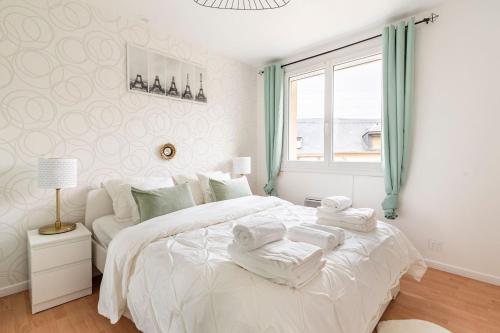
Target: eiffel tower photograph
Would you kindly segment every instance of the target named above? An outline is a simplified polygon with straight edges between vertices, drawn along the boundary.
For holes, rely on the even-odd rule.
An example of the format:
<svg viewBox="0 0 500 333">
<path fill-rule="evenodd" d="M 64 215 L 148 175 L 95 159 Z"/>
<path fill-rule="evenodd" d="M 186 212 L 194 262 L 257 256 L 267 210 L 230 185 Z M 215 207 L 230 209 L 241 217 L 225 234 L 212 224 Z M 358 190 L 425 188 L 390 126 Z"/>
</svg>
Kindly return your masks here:
<svg viewBox="0 0 500 333">
<path fill-rule="evenodd" d="M 186 82 L 182 95 L 182 99 L 186 99 L 191 100 L 193 99 L 193 96 L 191 90 L 190 83 L 189 79 L 190 80 L 189 74 L 190 73 L 186 74 Z"/>
<path fill-rule="evenodd" d="M 170 81 L 170 86 L 167 92 L 167 96 L 178 97 L 180 97 L 179 91 L 178 91 L 175 80 L 175 76 L 172 76 L 171 83 Z"/>
<path fill-rule="evenodd" d="M 152 82 L 149 86 L 149 93 L 159 95 L 165 95 L 166 79 L 166 73 L 165 60 L 166 60 L 164 56 L 158 53 L 150 52 L 148 57 L 149 61 L 150 77 Z"/>
<path fill-rule="evenodd" d="M 134 80 L 130 80 L 130 86 L 129 86 L 131 90 L 138 90 L 146 92 L 148 91 L 147 82 L 148 81 L 144 80 L 141 74 L 137 74 Z"/>
<path fill-rule="evenodd" d="M 153 83 L 149 88 L 149 92 L 155 94 L 164 95 L 165 93 L 165 89 L 163 88 L 158 75 L 156 75 Z"/>
<path fill-rule="evenodd" d="M 147 51 L 143 49 L 135 47 L 129 47 L 128 52 L 128 74 L 129 90 L 135 90 L 144 92 L 148 92 L 147 59 Z"/>
<path fill-rule="evenodd" d="M 175 59 L 166 56 L 166 71 L 167 77 L 166 96 L 177 98 L 181 98 L 182 85 L 181 81 L 181 62 Z"/>
<path fill-rule="evenodd" d="M 207 103 L 206 73 L 206 69 L 195 64 L 190 63 L 173 58 L 158 52 L 132 45 L 127 45 L 127 69 L 128 87 L 129 91 L 138 91 L 148 93 L 155 96 L 159 96 L 175 98 L 201 103 Z"/>
<path fill-rule="evenodd" d="M 207 103 L 207 98 L 204 91 L 203 84 L 203 73 L 199 73 L 199 87 L 197 95 L 196 93 L 195 101 L 206 103 Z"/>
</svg>

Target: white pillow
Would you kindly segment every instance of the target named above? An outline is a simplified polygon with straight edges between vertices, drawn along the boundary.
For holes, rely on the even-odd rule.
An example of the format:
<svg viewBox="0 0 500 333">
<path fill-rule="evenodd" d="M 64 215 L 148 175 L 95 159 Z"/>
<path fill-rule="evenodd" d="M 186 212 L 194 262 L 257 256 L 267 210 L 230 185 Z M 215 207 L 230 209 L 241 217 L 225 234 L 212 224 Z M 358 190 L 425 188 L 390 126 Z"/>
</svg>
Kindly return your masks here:
<svg viewBox="0 0 500 333">
<path fill-rule="evenodd" d="M 200 185 L 200 183 L 196 175 L 177 175 L 172 177 L 176 185 L 187 183 L 190 187 L 193 197 L 194 200 L 197 205 L 200 205 L 205 203 L 202 189 Z"/>
<path fill-rule="evenodd" d="M 133 178 L 115 179 L 109 180 L 104 182 L 103 185 L 111 198 L 113 203 L 113 208 L 115 215 L 115 220 L 119 223 L 136 223 L 140 220 L 137 206 L 131 192 L 131 186 L 143 190 L 150 190 L 154 189 L 174 186 L 174 183 L 171 177 L 146 177 L 142 178 L 134 177 Z"/>
<path fill-rule="evenodd" d="M 216 171 L 212 172 L 202 173 L 197 173 L 197 176 L 199 180 L 199 183 L 203 193 L 204 199 L 206 203 L 213 202 L 215 201 L 215 197 L 211 189 L 209 184 L 209 180 L 210 178 L 218 180 L 230 180 L 231 178 L 229 173 L 224 173 L 221 171 Z"/>
</svg>

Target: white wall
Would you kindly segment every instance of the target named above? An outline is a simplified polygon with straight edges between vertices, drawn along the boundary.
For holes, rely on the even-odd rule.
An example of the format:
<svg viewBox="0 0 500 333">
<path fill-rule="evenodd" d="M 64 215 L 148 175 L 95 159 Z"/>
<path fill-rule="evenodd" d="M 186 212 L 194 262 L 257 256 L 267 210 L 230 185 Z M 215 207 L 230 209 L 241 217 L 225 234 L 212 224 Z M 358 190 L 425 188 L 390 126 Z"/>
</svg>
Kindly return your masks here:
<svg viewBox="0 0 500 333">
<path fill-rule="evenodd" d="M 452 1 L 434 10 L 440 17 L 436 24 L 417 27 L 416 59 L 415 104 L 413 118 L 413 139 L 409 179 L 401 196 L 400 218 L 392 223 L 402 229 L 432 265 L 443 269 L 500 284 L 500 216 L 496 210 L 500 202 L 500 150 L 498 142 L 500 123 L 500 85 L 498 81 L 500 74 L 500 21 L 497 16 L 500 11 L 500 2 L 494 0 L 476 1 Z M 377 208 L 379 217 L 383 216 L 379 207 L 384 195 L 383 178 L 342 175 L 282 172 L 277 188 L 281 197 L 302 204 L 305 195 L 352 194 L 355 206 L 368 206 Z M 430 251 L 428 244 L 431 239 L 442 243 L 442 252 Z M 265 174 L 261 174 L 258 179 L 261 184 L 265 183 Z M 263 136 L 263 126 L 259 125 L 259 135 Z M 261 159 L 265 157 L 260 149 Z M 354 35 L 351 40 L 359 39 Z"/>
<path fill-rule="evenodd" d="M 54 221 L 54 191 L 39 189 L 37 185 L 37 160 L 39 156 L 71 156 L 79 159 L 79 188 L 63 190 L 63 221 L 82 221 L 86 192 L 89 186 L 98 186 L 103 179 L 122 176 L 168 175 L 214 169 L 229 169 L 232 156 L 253 156 L 254 166 L 257 166 L 255 139 L 256 69 L 189 44 L 175 37 L 153 31 L 143 24 L 105 13 L 87 5 L 85 1 L 61 1 L 53 2 L 22 0 L 0 0 L 0 291 L 0 295 L 25 288 L 27 278 L 26 231 Z M 202 64 L 208 69 L 207 95 L 210 103 L 202 105 L 131 93 L 126 90 L 125 44 L 131 42 L 158 50 L 175 57 Z M 177 156 L 171 161 L 162 160 L 159 155 L 159 147 L 169 141 L 177 146 Z"/>
</svg>

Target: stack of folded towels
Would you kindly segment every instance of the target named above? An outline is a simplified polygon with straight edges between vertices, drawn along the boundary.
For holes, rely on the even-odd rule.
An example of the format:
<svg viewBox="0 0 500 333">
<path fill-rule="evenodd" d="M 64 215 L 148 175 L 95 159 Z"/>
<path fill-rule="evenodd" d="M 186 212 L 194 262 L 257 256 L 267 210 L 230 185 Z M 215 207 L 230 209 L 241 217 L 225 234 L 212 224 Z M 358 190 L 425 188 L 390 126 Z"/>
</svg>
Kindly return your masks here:
<svg viewBox="0 0 500 333">
<path fill-rule="evenodd" d="M 247 220 L 241 221 L 233 227 L 234 240 L 228 247 L 228 251 L 234 262 L 240 266 L 273 282 L 297 288 L 302 287 L 314 278 L 324 266 L 326 261 L 322 258 L 324 250 L 332 249 L 342 243 L 345 235 L 341 229 L 313 224 L 304 224 L 288 229 L 288 239 L 285 238 L 287 230 L 283 223 L 269 218 L 254 218 Z"/>
<path fill-rule="evenodd" d="M 344 243 L 345 237 L 345 233 L 343 229 L 331 226 L 315 224 L 316 223 L 301 223 L 300 225 L 288 228 L 287 233 L 287 238 L 292 241 L 297 242 L 303 242 L 315 245 L 323 249 L 324 252 L 333 250 L 338 246 Z"/>
<path fill-rule="evenodd" d="M 332 226 L 363 232 L 369 232 L 375 229 L 377 225 L 377 223 L 373 209 L 369 208 L 351 208 L 352 202 L 350 198 L 343 196 L 333 196 L 322 199 L 322 206 L 317 209 L 318 224 L 323 225 Z"/>
</svg>

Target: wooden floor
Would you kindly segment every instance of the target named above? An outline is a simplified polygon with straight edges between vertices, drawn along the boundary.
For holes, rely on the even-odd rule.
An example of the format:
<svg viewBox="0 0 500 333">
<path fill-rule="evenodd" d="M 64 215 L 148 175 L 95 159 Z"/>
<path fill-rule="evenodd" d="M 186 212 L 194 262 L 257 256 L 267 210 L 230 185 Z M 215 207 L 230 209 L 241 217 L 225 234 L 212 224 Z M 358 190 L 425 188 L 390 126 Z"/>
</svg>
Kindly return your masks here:
<svg viewBox="0 0 500 333">
<path fill-rule="evenodd" d="M 429 269 L 420 284 L 409 277 L 404 277 L 401 282 L 401 291 L 396 300 L 390 304 L 381 320 L 404 319 L 420 319 L 430 321 L 442 326 L 454 333 L 500 333 L 500 287 L 436 270 Z"/>
<path fill-rule="evenodd" d="M 397 298 L 389 307 L 384 315 L 382 320 L 397 319 L 421 319 L 431 321 L 449 329 L 454 333 L 500 333 L 500 287 L 479 282 L 454 275 L 430 269 L 425 276 L 422 282 L 418 283 L 407 277 L 403 278 L 401 284 L 401 291 Z M 31 315 L 28 292 L 23 292 L 0 299 L 0 333 L 43 332 L 59 333 L 78 332 L 86 333 L 101 332 L 118 332 L 122 333 L 137 332 L 133 323 L 126 319 L 122 319 L 117 325 L 110 325 L 108 320 L 97 314 L 98 292 L 99 279 L 94 281 L 94 289 L 92 295 L 42 312 L 35 315 Z"/>
</svg>

